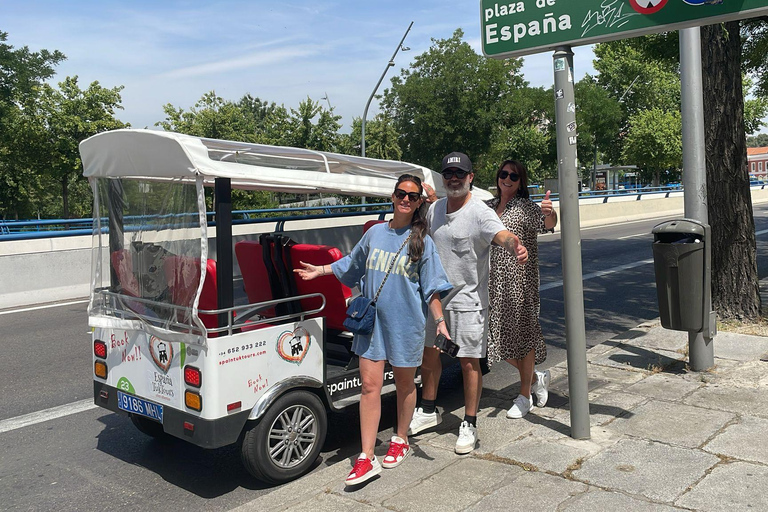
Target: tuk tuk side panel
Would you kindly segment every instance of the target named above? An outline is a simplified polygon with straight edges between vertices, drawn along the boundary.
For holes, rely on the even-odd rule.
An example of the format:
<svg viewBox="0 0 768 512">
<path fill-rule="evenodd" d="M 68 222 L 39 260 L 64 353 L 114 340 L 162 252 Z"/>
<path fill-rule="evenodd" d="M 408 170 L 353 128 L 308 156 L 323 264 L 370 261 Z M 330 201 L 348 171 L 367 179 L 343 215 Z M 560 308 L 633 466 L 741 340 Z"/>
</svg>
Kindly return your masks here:
<svg viewBox="0 0 768 512">
<path fill-rule="evenodd" d="M 238 402 L 242 404 L 238 411 L 251 410 L 267 392 L 284 382 L 303 377 L 323 383 L 322 319 L 317 318 L 268 327 L 225 338 L 218 338 L 210 343 L 210 350 L 213 356 L 210 360 L 216 384 L 216 389 L 207 388 L 203 383 L 204 392 L 203 400 L 216 400 L 212 411 L 208 406 L 213 404 L 203 405 L 203 415 L 214 414 L 221 416 L 227 414 L 227 405 Z"/>
</svg>

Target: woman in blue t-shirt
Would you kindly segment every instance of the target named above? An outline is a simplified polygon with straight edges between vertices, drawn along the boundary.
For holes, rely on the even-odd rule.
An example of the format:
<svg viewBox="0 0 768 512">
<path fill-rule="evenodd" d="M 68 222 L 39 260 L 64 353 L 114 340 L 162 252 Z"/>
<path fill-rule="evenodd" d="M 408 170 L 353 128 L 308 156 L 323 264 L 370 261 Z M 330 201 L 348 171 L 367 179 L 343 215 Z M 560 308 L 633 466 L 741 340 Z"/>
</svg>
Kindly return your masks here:
<svg viewBox="0 0 768 512">
<path fill-rule="evenodd" d="M 303 280 L 309 280 L 332 272 L 344 284 L 350 287 L 360 285 L 364 296 L 374 298 L 383 280 L 387 279 L 376 301 L 376 318 L 372 333 L 368 335 L 355 334 L 352 349 L 358 355 L 362 386 L 360 405 L 362 451 L 346 481 L 347 485 L 359 484 L 380 473 L 382 468 L 395 468 L 411 453 L 407 433 L 416 402 L 415 372 L 422 359 L 427 315 L 430 311 L 437 322 L 437 332 L 425 334 L 429 337 L 442 334 L 451 339 L 443 320 L 441 297 L 453 288 L 448 280 L 432 239 L 428 236 L 422 182 L 417 176 L 405 174 L 399 177 L 392 196 L 394 215 L 390 222 L 375 225 L 366 232 L 349 255 L 329 265 L 317 266 L 302 262 L 303 269 L 295 270 Z M 392 366 L 397 394 L 397 428 L 381 466 L 373 454 L 381 412 L 381 392 L 386 361 Z"/>
</svg>

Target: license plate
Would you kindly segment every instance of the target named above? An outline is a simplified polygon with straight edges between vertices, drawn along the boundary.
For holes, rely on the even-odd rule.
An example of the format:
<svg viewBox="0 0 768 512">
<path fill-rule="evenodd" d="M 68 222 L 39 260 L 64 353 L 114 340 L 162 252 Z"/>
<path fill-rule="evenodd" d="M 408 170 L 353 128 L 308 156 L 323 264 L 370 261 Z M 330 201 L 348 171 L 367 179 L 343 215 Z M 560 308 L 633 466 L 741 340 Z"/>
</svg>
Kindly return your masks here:
<svg viewBox="0 0 768 512">
<path fill-rule="evenodd" d="M 143 399 L 118 391 L 118 406 L 121 410 L 132 413 L 141 415 L 157 421 L 161 423 L 163 422 L 163 405 L 153 403 Z"/>
</svg>

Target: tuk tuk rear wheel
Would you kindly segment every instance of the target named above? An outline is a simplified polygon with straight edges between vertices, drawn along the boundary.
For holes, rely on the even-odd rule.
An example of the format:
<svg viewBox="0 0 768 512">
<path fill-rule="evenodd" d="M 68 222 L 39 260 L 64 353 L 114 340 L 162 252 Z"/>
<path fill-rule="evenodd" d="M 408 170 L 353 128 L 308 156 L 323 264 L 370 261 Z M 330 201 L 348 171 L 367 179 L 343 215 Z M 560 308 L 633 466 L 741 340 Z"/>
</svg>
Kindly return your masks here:
<svg viewBox="0 0 768 512">
<path fill-rule="evenodd" d="M 324 442 L 327 429 L 327 416 L 325 408 L 321 400 L 311 392 L 301 390 L 287 393 L 274 402 L 257 424 L 245 432 L 241 449 L 241 458 L 246 469 L 256 478 L 269 483 L 282 483 L 295 479 L 309 471 L 317 458 Z"/>
<path fill-rule="evenodd" d="M 172 437 L 164 431 L 162 424 L 135 414 L 130 414 L 131 420 L 135 427 L 144 434 L 159 440 L 170 440 Z"/>
</svg>

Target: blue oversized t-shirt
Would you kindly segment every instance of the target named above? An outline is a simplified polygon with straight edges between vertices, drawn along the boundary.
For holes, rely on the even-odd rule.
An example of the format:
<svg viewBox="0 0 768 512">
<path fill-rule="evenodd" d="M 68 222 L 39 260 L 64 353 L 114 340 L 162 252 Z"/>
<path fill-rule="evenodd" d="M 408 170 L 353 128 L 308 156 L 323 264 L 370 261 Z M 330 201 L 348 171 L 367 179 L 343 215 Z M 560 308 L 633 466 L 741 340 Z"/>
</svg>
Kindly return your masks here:
<svg viewBox="0 0 768 512">
<path fill-rule="evenodd" d="M 427 235 L 424 240 L 424 251 L 420 261 L 413 263 L 408 255 L 408 244 L 403 248 L 379 296 L 376 306 L 376 320 L 371 335 L 355 335 L 352 349 L 357 355 L 374 361 L 387 360 L 394 367 L 413 367 L 421 365 L 429 298 L 435 293 L 445 295 L 452 287 L 443 268 L 434 243 Z M 366 297 L 374 298 L 392 260 L 410 232 L 410 227 L 395 230 L 390 228 L 388 223 L 376 224 L 366 232 L 350 254 L 332 264 L 332 271 L 342 283 L 350 287 L 362 284 L 362 292 Z"/>
</svg>

